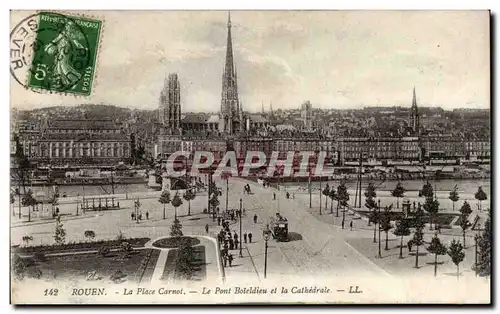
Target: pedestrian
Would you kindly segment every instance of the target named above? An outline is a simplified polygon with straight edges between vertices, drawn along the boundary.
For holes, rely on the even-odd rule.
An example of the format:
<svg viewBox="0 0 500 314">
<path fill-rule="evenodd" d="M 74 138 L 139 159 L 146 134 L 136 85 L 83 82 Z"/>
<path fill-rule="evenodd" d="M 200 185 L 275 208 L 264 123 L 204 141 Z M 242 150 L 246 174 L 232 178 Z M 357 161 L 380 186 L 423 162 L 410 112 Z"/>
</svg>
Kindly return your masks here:
<svg viewBox="0 0 500 314">
<path fill-rule="evenodd" d="M 248 233 L 249 244 L 250 243 L 252 243 L 252 233 Z"/>
<path fill-rule="evenodd" d="M 234 249 L 237 250 L 238 248 L 238 242 L 236 239 L 234 242 Z"/>
<path fill-rule="evenodd" d="M 150 212 L 146 211 L 146 219 L 149 220 L 149 213 Z"/>
<path fill-rule="evenodd" d="M 257 222 L 257 218 L 258 220 L 257 214 L 254 214 L 253 221 L 254 219 L 254 224 L 258 223 Z"/>
<path fill-rule="evenodd" d="M 232 250 L 234 249 L 234 242 L 232 238 L 230 238 L 229 241 L 229 249 Z"/>
<path fill-rule="evenodd" d="M 217 214 L 219 214 L 220 210 L 220 209 L 218 206 L 216 209 Z"/>
<path fill-rule="evenodd" d="M 135 213 L 132 212 L 131 215 L 131 219 L 134 220 L 135 218 Z"/>
<path fill-rule="evenodd" d="M 290 198 L 290 194 L 288 191 L 286 194 L 286 198 L 289 199 Z"/>
<path fill-rule="evenodd" d="M 238 236 L 236 232 L 235 230 L 234 235 L 233 237 L 235 242 L 238 242 Z"/>
<path fill-rule="evenodd" d="M 217 218 L 218 226 L 222 225 L 221 224 L 221 217 L 219 217 Z"/>
<path fill-rule="evenodd" d="M 344 221 L 342 221 L 342 229 L 344 229 Z"/>
<path fill-rule="evenodd" d="M 233 255 L 231 254 L 229 254 L 228 259 L 229 263 L 229 267 L 232 267 L 233 257 Z"/>
<path fill-rule="evenodd" d="M 208 235 L 209 230 L 209 226 L 207 223 L 205 226 L 205 230 Z"/>
<path fill-rule="evenodd" d="M 276 194 L 277 193 L 273 192 L 273 199 L 276 200 Z"/>
<path fill-rule="evenodd" d="M 408 242 L 407 244 L 409 252 L 413 251 L 412 250 L 412 241 L 411 240 L 409 241 Z"/>
<path fill-rule="evenodd" d="M 350 229 L 352 232 L 353 225 L 353 221 L 350 221 Z"/>
<path fill-rule="evenodd" d="M 247 241 L 247 233 L 244 233 L 243 238 L 244 238 L 244 242 L 246 245 Z"/>
</svg>

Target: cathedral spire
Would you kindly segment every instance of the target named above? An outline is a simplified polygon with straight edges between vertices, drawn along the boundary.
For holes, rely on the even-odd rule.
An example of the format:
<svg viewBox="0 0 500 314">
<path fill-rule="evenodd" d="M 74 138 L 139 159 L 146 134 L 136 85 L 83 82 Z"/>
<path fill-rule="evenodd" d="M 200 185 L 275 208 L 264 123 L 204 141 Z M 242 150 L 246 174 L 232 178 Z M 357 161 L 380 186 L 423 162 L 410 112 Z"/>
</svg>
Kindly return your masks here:
<svg viewBox="0 0 500 314">
<path fill-rule="evenodd" d="M 418 111 L 418 107 L 417 104 L 415 87 L 413 87 L 413 94 L 412 105 L 410 111 L 409 123 L 411 128 L 416 134 L 420 134 L 420 119 Z"/>
<path fill-rule="evenodd" d="M 232 45 L 231 26 L 231 22 L 230 11 L 228 14 L 228 19 L 227 28 L 228 26 L 227 43 L 226 57 L 225 66 L 225 74 L 228 78 L 234 75 L 234 71 L 233 52 Z"/>
<path fill-rule="evenodd" d="M 412 105 L 412 109 L 417 109 L 416 93 L 415 88 L 414 86 L 413 88 L 413 96 Z"/>
</svg>

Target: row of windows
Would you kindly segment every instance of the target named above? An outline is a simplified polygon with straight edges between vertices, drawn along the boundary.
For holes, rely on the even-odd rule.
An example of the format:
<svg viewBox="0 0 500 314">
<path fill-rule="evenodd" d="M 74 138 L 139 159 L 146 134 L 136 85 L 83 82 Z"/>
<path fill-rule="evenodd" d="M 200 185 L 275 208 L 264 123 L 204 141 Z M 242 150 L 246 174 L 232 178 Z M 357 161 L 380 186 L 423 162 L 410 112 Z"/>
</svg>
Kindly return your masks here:
<svg viewBox="0 0 500 314">
<path fill-rule="evenodd" d="M 40 156 L 43 157 L 106 157 L 129 157 L 129 150 L 128 146 L 125 146 L 121 149 L 115 146 L 114 148 L 109 147 L 105 149 L 97 148 L 92 149 L 86 148 L 75 148 L 77 147 L 69 148 L 70 147 L 60 149 L 53 147 L 52 150 L 42 147 L 40 151 Z M 33 151 L 34 155 L 37 154 Z"/>
<path fill-rule="evenodd" d="M 70 134 L 81 133 L 85 133 L 104 134 L 116 134 L 120 133 L 120 130 L 118 129 L 111 130 L 111 129 L 104 130 L 100 129 L 90 129 L 92 130 L 86 129 L 50 129 L 49 132 L 52 133 L 66 133 Z"/>
</svg>

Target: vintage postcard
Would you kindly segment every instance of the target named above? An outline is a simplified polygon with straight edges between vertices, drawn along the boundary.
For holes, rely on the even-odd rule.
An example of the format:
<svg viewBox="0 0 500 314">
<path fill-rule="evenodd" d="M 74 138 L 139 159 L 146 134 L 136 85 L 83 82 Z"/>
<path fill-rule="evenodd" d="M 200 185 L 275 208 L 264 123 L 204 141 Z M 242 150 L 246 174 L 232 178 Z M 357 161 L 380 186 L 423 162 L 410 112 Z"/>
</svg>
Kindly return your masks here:
<svg viewBox="0 0 500 314">
<path fill-rule="evenodd" d="M 31 11 L 13 10 L 10 17 L 10 235 L 11 303 L 16 304 L 365 304 L 490 304 L 491 246 L 490 11 Z"/>
</svg>

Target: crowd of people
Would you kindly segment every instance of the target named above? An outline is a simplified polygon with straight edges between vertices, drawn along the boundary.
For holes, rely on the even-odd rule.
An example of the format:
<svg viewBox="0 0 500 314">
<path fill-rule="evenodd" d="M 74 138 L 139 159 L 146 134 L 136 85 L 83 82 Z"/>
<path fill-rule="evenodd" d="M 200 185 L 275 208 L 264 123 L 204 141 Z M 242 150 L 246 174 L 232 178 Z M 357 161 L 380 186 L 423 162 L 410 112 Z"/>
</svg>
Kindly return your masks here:
<svg viewBox="0 0 500 314">
<path fill-rule="evenodd" d="M 223 261 L 224 267 L 232 267 L 233 262 L 234 258 L 230 251 L 234 250 L 238 250 L 242 243 L 242 239 L 239 238 L 238 234 L 234 229 L 233 231 L 230 229 L 230 220 L 236 221 L 238 217 L 241 220 L 241 212 L 238 210 L 228 210 L 229 214 L 229 220 L 226 220 L 226 218 L 219 216 L 217 217 L 218 226 L 221 226 L 221 229 L 217 235 L 217 239 L 221 250 L 221 254 Z M 243 234 L 243 243 L 252 243 L 252 238 L 253 236 L 251 232 Z M 254 224 L 257 220 L 257 215 L 254 215 Z M 218 207 L 217 209 L 218 213 L 220 211 Z M 209 228 L 206 228 L 207 233 Z"/>
</svg>

